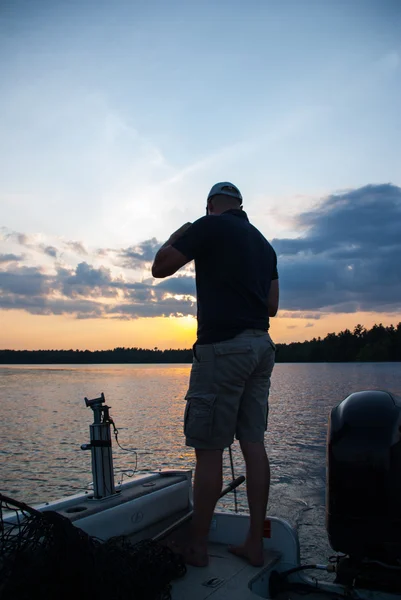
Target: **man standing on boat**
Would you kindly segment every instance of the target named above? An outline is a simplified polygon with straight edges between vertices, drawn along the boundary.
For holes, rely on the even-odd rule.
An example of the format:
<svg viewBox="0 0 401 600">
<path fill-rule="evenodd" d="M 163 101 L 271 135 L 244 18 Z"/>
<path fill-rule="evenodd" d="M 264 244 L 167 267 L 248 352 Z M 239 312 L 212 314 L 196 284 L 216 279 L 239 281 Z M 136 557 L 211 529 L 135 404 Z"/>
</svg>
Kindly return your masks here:
<svg viewBox="0 0 401 600">
<path fill-rule="evenodd" d="M 269 317 L 274 317 L 278 311 L 279 291 L 276 253 L 270 244 L 250 222 L 242 207 L 242 197 L 239 189 L 227 181 L 213 185 L 207 199 L 206 215 L 193 223 L 187 223 L 174 233 L 156 254 L 152 268 L 153 276 L 159 278 L 170 276 L 191 260 L 195 260 L 198 328 L 184 419 L 184 430 L 187 445 L 193 447 L 196 453 L 196 465 L 194 485 L 194 508 L 191 545 L 186 552 L 187 562 L 198 567 L 208 565 L 207 540 L 214 509 L 222 489 L 222 451 L 232 444 L 235 436 L 239 441 L 246 464 L 247 493 L 250 513 L 250 528 L 244 544 L 230 549 L 256 566 L 263 565 L 263 529 L 267 506 L 270 481 L 270 467 L 264 444 L 264 434 L 267 427 L 269 389 L 275 356 L 275 346 L 269 335 Z"/>
</svg>

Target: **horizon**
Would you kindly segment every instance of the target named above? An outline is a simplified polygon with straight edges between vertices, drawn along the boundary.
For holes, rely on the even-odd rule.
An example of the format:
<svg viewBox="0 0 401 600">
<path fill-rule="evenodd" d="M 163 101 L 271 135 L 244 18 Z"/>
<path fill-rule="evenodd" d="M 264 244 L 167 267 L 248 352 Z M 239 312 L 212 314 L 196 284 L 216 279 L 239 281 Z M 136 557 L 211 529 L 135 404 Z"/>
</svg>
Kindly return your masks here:
<svg viewBox="0 0 401 600">
<path fill-rule="evenodd" d="M 17 352 L 21 351 L 36 352 L 55 352 L 62 351 L 83 352 L 87 351 L 92 352 L 114 351 L 119 349 L 124 350 L 153 351 L 161 352 L 168 351 L 191 351 L 193 347 L 187 347 L 175 348 L 171 347 L 167 348 L 149 347 L 134 346 L 120 346 L 112 347 L 101 349 L 97 348 L 92 350 L 85 348 L 50 348 L 22 349 L 0 348 L 0 352 Z M 363 332 L 368 332 L 372 330 L 372 328 L 368 329 L 362 323 L 357 323 L 354 328 L 351 329 L 347 328 L 341 331 L 335 332 L 328 332 L 324 338 L 320 336 L 309 339 L 285 342 L 276 342 L 276 346 L 283 345 L 310 343 L 316 340 L 320 341 L 324 341 L 328 336 L 333 335 L 338 336 L 342 333 L 348 331 L 352 334 L 354 334 L 356 328 L 362 327 Z M 392 327 L 396 329 L 399 325 L 401 328 L 401 320 L 397 323 L 392 323 L 384 326 L 383 323 L 375 323 L 372 327 Z"/>
<path fill-rule="evenodd" d="M 362 324 L 368 329 L 377 322 L 387 326 L 399 321 L 401 310 L 400 241 L 401 203 L 401 38 L 401 5 L 388 0 L 356 0 L 352 3 L 251 1 L 244 6 L 207 1 L 198 6 L 173 0 L 167 5 L 160 0 L 149 4 L 85 0 L 81 3 L 39 0 L 33 5 L 17 0 L 0 9 L 0 50 L 7 59 L 0 66 L 4 90 L 0 102 L 3 119 L 0 128 L 0 348 L 31 350 L 39 346 L 84 349 L 137 346 L 163 349 L 192 347 L 196 337 L 196 305 L 193 262 L 168 279 L 154 280 L 149 272 L 155 252 L 178 226 L 203 216 L 207 193 L 216 181 L 232 181 L 243 192 L 244 208 L 252 222 L 272 244 L 277 253 L 280 284 L 280 307 L 277 317 L 270 319 L 272 339 L 277 343 L 303 342 Z"/>
</svg>

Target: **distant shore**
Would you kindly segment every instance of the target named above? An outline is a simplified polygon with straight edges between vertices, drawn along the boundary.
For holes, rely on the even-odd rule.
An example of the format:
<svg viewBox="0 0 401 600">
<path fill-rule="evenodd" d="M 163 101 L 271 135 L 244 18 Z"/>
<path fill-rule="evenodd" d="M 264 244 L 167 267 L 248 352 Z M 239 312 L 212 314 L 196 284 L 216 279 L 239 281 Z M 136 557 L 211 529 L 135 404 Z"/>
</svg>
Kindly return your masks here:
<svg viewBox="0 0 401 600">
<path fill-rule="evenodd" d="M 370 330 L 366 330 L 362 325 L 357 325 L 352 332 L 348 330 L 342 331 L 338 334 L 330 333 L 324 338 L 314 338 L 308 341 L 276 345 L 276 362 L 309 362 L 396 362 L 401 361 L 401 322 L 394 326 L 374 325 Z M 16 350 L 6 349 L 0 350 L 0 364 L 155 364 L 164 364 L 191 363 L 193 358 L 192 349 L 170 349 L 166 350 L 118 347 L 111 350 Z"/>
</svg>

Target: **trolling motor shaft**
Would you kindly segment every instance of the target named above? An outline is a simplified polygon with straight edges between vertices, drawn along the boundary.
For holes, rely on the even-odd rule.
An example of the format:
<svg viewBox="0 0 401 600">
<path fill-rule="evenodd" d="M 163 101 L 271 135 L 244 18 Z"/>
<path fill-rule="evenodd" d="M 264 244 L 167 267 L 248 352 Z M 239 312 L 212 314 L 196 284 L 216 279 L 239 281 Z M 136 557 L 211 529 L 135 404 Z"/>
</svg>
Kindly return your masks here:
<svg viewBox="0 0 401 600">
<path fill-rule="evenodd" d="M 112 446 L 110 429 L 111 419 L 109 413 L 109 407 L 105 404 L 105 398 L 102 392 L 100 397 L 90 400 L 85 397 L 85 405 L 93 410 L 94 416 L 94 422 L 90 426 L 90 443 L 81 445 L 81 450 L 91 450 L 92 468 L 94 491 L 94 499 L 101 499 L 112 495 L 116 493 L 115 489 L 112 453 Z"/>
</svg>

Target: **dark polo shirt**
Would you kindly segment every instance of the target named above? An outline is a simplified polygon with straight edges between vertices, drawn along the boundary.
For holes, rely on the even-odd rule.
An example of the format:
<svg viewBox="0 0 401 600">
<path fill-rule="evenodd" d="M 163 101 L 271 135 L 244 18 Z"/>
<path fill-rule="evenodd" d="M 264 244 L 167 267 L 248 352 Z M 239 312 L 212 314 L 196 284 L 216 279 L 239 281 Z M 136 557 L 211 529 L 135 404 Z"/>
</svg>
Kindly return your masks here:
<svg viewBox="0 0 401 600">
<path fill-rule="evenodd" d="M 197 343 L 202 344 L 214 343 L 232 338 L 246 329 L 269 330 L 268 306 L 267 302 L 271 281 L 278 278 L 276 253 L 270 244 L 264 237 L 249 221 L 245 211 L 238 209 L 231 209 L 218 216 L 211 215 L 200 218 L 176 241 L 172 245 L 189 259 L 195 261 L 198 321 Z"/>
</svg>

